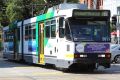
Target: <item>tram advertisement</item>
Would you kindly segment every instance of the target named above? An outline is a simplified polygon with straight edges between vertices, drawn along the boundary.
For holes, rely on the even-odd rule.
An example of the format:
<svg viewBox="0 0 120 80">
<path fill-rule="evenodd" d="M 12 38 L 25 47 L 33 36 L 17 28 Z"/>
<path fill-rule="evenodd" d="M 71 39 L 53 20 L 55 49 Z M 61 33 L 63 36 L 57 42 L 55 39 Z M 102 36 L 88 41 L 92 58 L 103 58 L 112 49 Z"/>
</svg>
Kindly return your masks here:
<svg viewBox="0 0 120 80">
<path fill-rule="evenodd" d="M 92 53 L 99 52 L 104 52 L 102 53 L 107 52 L 109 52 L 110 45 L 108 44 L 86 44 L 85 47 L 84 51 L 88 53 L 88 52 Z"/>
</svg>

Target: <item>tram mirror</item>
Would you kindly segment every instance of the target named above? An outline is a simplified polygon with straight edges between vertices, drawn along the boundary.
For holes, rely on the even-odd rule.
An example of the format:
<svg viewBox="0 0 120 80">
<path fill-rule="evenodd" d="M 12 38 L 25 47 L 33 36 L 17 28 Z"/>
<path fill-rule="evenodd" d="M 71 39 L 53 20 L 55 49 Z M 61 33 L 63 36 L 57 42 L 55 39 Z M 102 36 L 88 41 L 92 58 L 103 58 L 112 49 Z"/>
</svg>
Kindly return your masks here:
<svg viewBox="0 0 120 80">
<path fill-rule="evenodd" d="M 59 27 L 63 28 L 64 18 L 65 17 L 60 17 L 59 20 Z"/>
<path fill-rule="evenodd" d="M 59 28 L 59 37 L 62 38 L 64 37 L 64 28 Z"/>
</svg>

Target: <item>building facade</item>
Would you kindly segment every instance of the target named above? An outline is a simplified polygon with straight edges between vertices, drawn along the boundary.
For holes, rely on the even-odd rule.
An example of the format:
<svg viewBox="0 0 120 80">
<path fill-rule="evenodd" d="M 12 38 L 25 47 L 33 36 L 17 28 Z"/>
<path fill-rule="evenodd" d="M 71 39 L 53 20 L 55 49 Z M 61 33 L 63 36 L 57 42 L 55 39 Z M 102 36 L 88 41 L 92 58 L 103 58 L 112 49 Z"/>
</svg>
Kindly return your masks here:
<svg viewBox="0 0 120 80">
<path fill-rule="evenodd" d="M 111 35 L 111 39 L 114 39 L 115 41 L 114 36 L 116 35 L 117 36 L 116 40 L 117 39 L 116 42 L 117 40 L 117 44 L 120 44 L 120 0 L 104 0 L 103 5 L 103 9 L 106 9 L 111 11 L 111 20 L 113 24 L 113 17 L 116 17 L 116 23 L 115 21 L 114 25 L 117 30 L 114 32 L 117 34 L 112 34 Z M 112 31 L 112 33 L 113 33 L 113 32 Z M 113 36 L 113 37 L 112 38 L 112 36 Z"/>
<path fill-rule="evenodd" d="M 103 9 L 107 9 L 111 11 L 111 17 L 115 16 L 117 18 L 116 22 L 117 21 L 116 23 L 117 29 L 118 27 L 120 31 L 120 0 L 104 0 L 103 7 Z"/>
<path fill-rule="evenodd" d="M 109 9 L 111 12 L 111 16 L 118 15 L 119 14 L 120 16 L 120 0 L 104 0 L 103 7 L 103 9 Z"/>
<path fill-rule="evenodd" d="M 89 5 L 88 6 L 88 9 L 103 9 L 103 0 L 80 0 L 80 3 L 85 4 Z"/>
</svg>

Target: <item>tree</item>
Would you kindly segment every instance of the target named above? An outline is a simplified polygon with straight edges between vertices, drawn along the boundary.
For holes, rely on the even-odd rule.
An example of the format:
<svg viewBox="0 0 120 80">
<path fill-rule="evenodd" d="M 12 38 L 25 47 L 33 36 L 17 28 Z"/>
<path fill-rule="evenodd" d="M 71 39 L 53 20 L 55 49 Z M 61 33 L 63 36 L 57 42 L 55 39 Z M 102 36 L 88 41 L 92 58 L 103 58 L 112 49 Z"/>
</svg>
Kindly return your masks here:
<svg viewBox="0 0 120 80">
<path fill-rule="evenodd" d="M 31 5 L 29 5 L 31 1 L 32 0 L 9 0 L 7 3 L 6 13 L 11 23 L 12 22 L 18 20 L 26 19 L 31 17 L 30 9 L 29 6 Z"/>
<path fill-rule="evenodd" d="M 0 0 L 0 24 L 3 26 L 7 26 L 9 23 L 9 21 L 7 17 L 5 12 L 6 10 L 5 0 Z"/>
<path fill-rule="evenodd" d="M 59 4 L 60 3 L 65 2 L 62 0 L 8 0 L 6 4 L 7 5 L 6 9 L 6 13 L 9 20 L 11 22 L 18 20 L 21 20 L 29 18 L 40 14 L 42 10 L 42 14 L 43 12 L 43 10 L 47 9 L 47 8 L 52 6 L 55 5 Z M 78 2 L 78 0 L 68 0 L 68 2 Z"/>
<path fill-rule="evenodd" d="M 32 0 L 33 8 L 33 16 L 34 16 L 38 15 L 42 13 L 42 9 L 43 11 L 46 5 L 46 2 L 43 0 Z"/>
<path fill-rule="evenodd" d="M 61 2 L 65 2 L 63 1 L 74 3 L 78 3 L 80 1 L 78 0 L 61 0 Z"/>
</svg>

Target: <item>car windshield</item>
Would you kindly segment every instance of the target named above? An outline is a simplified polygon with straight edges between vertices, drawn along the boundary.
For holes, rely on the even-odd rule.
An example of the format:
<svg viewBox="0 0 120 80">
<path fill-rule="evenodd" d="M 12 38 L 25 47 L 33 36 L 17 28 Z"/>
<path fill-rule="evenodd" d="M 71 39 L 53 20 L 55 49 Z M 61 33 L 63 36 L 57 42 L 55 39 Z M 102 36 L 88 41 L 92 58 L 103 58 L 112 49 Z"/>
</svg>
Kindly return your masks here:
<svg viewBox="0 0 120 80">
<path fill-rule="evenodd" d="M 86 20 L 88 21 L 73 20 L 69 20 L 68 23 L 65 24 L 69 24 L 65 26 L 68 27 L 66 31 L 66 36 L 70 35 L 68 36 L 75 41 L 90 41 L 105 42 L 109 42 L 110 40 L 109 27 L 108 29 L 107 22 L 105 21 L 94 21 Z"/>
</svg>

